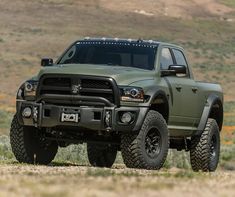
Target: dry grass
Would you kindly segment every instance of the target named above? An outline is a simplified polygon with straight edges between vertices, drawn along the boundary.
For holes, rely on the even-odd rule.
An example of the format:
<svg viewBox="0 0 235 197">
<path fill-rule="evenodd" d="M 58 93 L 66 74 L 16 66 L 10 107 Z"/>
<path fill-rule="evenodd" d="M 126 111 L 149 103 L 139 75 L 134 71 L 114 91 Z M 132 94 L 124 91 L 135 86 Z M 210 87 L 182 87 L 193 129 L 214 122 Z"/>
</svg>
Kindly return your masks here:
<svg viewBox="0 0 235 197">
<path fill-rule="evenodd" d="M 125 1 L 120 1 L 114 0 L 116 1 L 101 0 L 102 4 L 104 7 L 114 11 L 124 11 L 129 13 L 134 12 L 138 10 L 143 10 L 146 12 L 137 12 L 137 13 L 149 16 L 163 16 L 180 18 L 184 18 L 191 19 L 194 17 L 207 17 L 207 18 L 224 15 L 234 10 L 228 6 L 221 4 L 214 0 L 195 0 L 187 1 L 187 3 L 183 0 L 176 0 L 178 1 L 170 0 L 160 0 L 156 1 L 152 0 L 144 1 L 133 0 Z"/>
<path fill-rule="evenodd" d="M 221 133 L 222 139 L 222 143 L 226 145 L 230 145 L 235 144 L 235 126 L 223 126 L 222 135 Z"/>
<path fill-rule="evenodd" d="M 120 165 L 116 166 L 112 169 L 102 169 L 78 166 L 53 166 L 49 167 L 24 165 L 6 164 L 8 165 L 3 164 L 0 169 L 0 196 L 46 196 L 44 197 L 53 196 L 123 196 L 177 196 L 182 196 L 182 193 L 190 194 L 190 196 L 201 196 L 214 197 L 216 192 L 216 196 L 232 196 L 234 191 L 235 181 L 235 173 L 219 172 L 210 174 L 204 173 L 195 173 L 177 169 L 165 170 L 157 172 L 156 171 L 134 170 L 124 168 L 124 166 Z"/>
<path fill-rule="evenodd" d="M 54 162 L 48 166 L 36 166 L 17 163 L 14 158 L 9 146 L 9 138 L 1 136 L 0 141 L 0 196 L 37 196 L 101 196 L 141 196 L 145 195 L 150 196 L 182 196 L 182 192 L 192 196 L 204 196 L 211 197 L 216 192 L 217 196 L 231 196 L 235 185 L 234 151 L 235 146 L 223 146 L 222 149 L 220 165 L 216 173 L 195 173 L 190 170 L 188 154 L 182 153 L 171 152 L 168 156 L 166 167 L 159 171 L 154 171 L 131 169 L 126 168 L 120 161 L 114 165 L 112 169 L 106 169 L 90 167 L 87 160 L 84 146 L 72 146 L 62 150 L 60 149 L 58 154 Z"/>
</svg>

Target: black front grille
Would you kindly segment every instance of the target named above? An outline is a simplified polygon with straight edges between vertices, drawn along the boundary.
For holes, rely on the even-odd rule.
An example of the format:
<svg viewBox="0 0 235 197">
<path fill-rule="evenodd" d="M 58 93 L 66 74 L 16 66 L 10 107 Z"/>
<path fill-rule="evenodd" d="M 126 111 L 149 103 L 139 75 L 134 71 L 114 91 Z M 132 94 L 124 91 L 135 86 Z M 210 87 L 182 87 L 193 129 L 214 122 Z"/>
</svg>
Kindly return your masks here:
<svg viewBox="0 0 235 197">
<path fill-rule="evenodd" d="M 55 77 L 53 78 L 45 78 L 43 81 L 43 85 L 46 86 L 61 87 L 71 87 L 71 78 L 60 77 L 56 78 Z"/>
<path fill-rule="evenodd" d="M 90 88 L 105 89 L 112 89 L 112 86 L 110 82 L 109 81 L 101 80 L 84 79 L 83 79 L 82 78 L 81 83 L 82 88 Z"/>
<path fill-rule="evenodd" d="M 42 76 L 39 83 L 38 96 L 45 95 L 45 94 L 66 95 L 77 95 L 84 96 L 97 97 L 101 97 L 106 99 L 113 104 L 115 103 L 114 86 L 115 86 L 113 82 L 113 81 L 108 78 L 104 78 L 90 77 L 71 75 L 61 76 L 43 75 L 45 76 Z M 54 103 L 59 103 L 55 100 L 49 99 L 51 100 L 47 102 Z M 73 89 L 74 87 L 78 89 L 79 90 L 74 92 Z M 64 103 L 68 102 L 72 102 L 65 99 Z"/>
</svg>

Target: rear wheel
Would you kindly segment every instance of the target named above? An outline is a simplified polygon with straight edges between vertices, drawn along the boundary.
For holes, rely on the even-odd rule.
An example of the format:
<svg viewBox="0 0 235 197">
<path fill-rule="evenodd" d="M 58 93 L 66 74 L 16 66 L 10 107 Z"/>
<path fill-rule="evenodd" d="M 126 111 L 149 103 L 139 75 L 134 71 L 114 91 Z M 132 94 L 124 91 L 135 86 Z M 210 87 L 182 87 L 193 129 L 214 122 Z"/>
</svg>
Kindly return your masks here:
<svg viewBox="0 0 235 197">
<path fill-rule="evenodd" d="M 198 170 L 205 171 L 215 171 L 217 167 L 219 161 L 220 151 L 220 134 L 219 129 L 217 123 L 214 119 L 208 119 L 206 127 L 200 136 L 196 136 L 192 137 L 191 143 L 190 158 L 192 169 L 195 171 L 200 171 Z"/>
<path fill-rule="evenodd" d="M 160 113 L 150 110 L 145 119 L 141 129 L 139 133 L 135 133 L 123 134 L 121 140 L 121 150 L 124 162 L 126 166 L 132 168 L 155 169 L 160 169 L 163 165 L 166 159 L 168 151 L 169 145 L 168 132 L 167 125 L 164 119 Z"/>
<path fill-rule="evenodd" d="M 49 164 L 54 158 L 57 152 L 58 148 L 58 144 L 54 141 L 47 141 L 42 138 L 38 135 L 40 132 L 37 128 L 33 127 L 24 126 L 20 125 L 16 116 L 15 115 L 12 121 L 10 132 L 10 142 L 12 149 L 13 152 L 16 158 L 19 162 L 33 164 Z"/>
<path fill-rule="evenodd" d="M 87 143 L 87 147 L 88 159 L 89 161 L 92 166 L 101 167 L 108 167 L 108 168 L 112 167 L 112 166 L 115 161 L 117 153 L 117 147 L 113 145 L 107 145 L 92 143 Z"/>
</svg>

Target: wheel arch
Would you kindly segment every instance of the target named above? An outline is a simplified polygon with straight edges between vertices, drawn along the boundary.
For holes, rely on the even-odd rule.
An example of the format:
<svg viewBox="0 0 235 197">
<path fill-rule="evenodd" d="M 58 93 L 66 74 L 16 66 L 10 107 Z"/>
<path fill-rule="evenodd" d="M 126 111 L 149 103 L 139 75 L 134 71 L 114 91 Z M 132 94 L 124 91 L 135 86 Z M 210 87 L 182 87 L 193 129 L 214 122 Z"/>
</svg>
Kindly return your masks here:
<svg viewBox="0 0 235 197">
<path fill-rule="evenodd" d="M 213 94 L 208 97 L 208 98 L 205 106 L 199 123 L 198 130 L 196 134 L 200 135 L 203 130 L 205 129 L 207 122 L 208 118 L 212 118 L 215 119 L 219 127 L 220 132 L 222 130 L 223 120 L 223 102 L 220 97 L 214 94 Z"/>
<path fill-rule="evenodd" d="M 133 130 L 134 131 L 139 131 L 139 130 L 141 127 L 147 114 L 150 110 L 152 110 L 156 111 L 162 115 L 166 122 L 167 123 L 168 123 L 169 115 L 169 107 L 168 98 L 166 94 L 163 90 L 154 88 L 150 88 L 146 94 L 150 97 L 148 101 L 148 102 L 145 103 L 139 106 L 143 108 L 142 109 L 139 114 L 139 117 L 137 121 L 136 125 Z"/>
<path fill-rule="evenodd" d="M 166 121 L 167 122 L 168 122 L 169 116 L 169 107 L 168 98 L 164 91 L 163 90 L 159 90 L 157 91 L 153 94 L 149 103 L 149 110 L 153 110 L 158 112 L 163 116 Z"/>
</svg>

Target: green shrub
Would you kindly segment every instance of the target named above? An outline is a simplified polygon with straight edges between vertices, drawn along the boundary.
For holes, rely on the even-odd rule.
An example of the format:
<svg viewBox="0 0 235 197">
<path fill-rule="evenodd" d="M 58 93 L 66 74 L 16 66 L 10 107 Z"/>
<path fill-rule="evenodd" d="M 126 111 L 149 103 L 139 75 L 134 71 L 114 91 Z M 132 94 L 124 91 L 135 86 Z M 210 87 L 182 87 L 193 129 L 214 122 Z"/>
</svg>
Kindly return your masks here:
<svg viewBox="0 0 235 197">
<path fill-rule="evenodd" d="M 86 145 L 85 144 L 79 145 L 71 145 L 65 148 L 59 148 L 59 149 L 54 161 L 57 163 L 61 163 L 66 166 L 66 163 L 74 163 L 80 165 L 89 165 L 89 163 L 87 157 Z M 172 150 L 169 150 L 168 156 L 166 161 L 164 165 L 164 167 L 168 169 L 174 167 L 182 169 L 191 169 L 189 154 L 189 152 Z M 231 166 L 234 165 L 235 161 L 235 145 L 224 145 L 221 147 L 221 151 L 220 164 L 223 169 L 227 166 L 227 168 L 231 169 Z M 0 161 L 10 161 L 15 160 L 14 156 L 11 150 L 10 141 L 8 136 L 4 135 L 0 136 Z M 123 164 L 123 159 L 122 161 L 121 153 L 119 152 L 115 163 L 118 164 Z"/>
<path fill-rule="evenodd" d="M 221 149 L 221 162 L 231 161 L 235 161 L 235 145 L 225 145 L 227 146 L 222 146 Z"/>
<path fill-rule="evenodd" d="M 9 137 L 4 135 L 0 136 L 0 161 L 9 160 L 15 159 L 14 158 L 14 156 L 11 150 Z"/>
<path fill-rule="evenodd" d="M 86 146 L 84 144 L 82 144 L 77 145 L 71 145 L 65 148 L 59 148 L 59 150 L 55 158 L 55 161 L 60 162 L 71 162 L 76 163 L 80 165 L 87 165 L 88 163 L 87 157 Z"/>
<path fill-rule="evenodd" d="M 235 7 L 235 1 L 233 0 L 220 0 L 218 1 L 226 5 L 227 6 L 231 7 Z"/>
<path fill-rule="evenodd" d="M 9 133 L 9 131 L 10 127 L 12 118 L 13 116 L 13 114 L 11 113 L 0 109 L 0 136 L 1 134 L 4 135 Z"/>
</svg>

